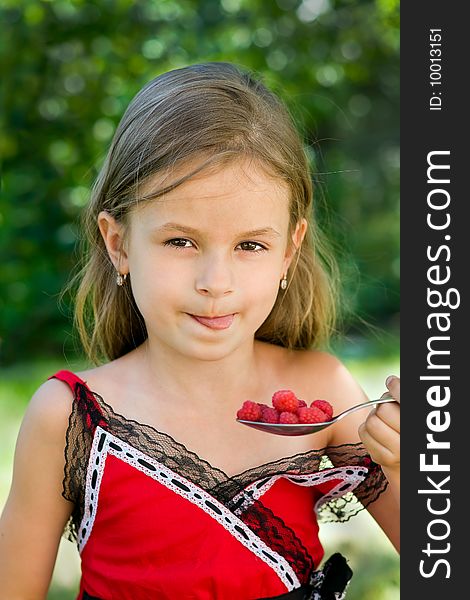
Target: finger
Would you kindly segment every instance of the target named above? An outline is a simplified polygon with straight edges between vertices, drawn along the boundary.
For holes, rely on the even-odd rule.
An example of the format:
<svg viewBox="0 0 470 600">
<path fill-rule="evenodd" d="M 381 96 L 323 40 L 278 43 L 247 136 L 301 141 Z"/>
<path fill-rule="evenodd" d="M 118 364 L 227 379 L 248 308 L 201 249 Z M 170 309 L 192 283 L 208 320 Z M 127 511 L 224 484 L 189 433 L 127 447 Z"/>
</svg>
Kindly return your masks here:
<svg viewBox="0 0 470 600">
<path fill-rule="evenodd" d="M 399 455 L 395 453 L 375 439 L 366 428 L 365 423 L 363 423 L 359 428 L 358 432 L 362 441 L 373 461 L 383 466 L 389 466 L 397 464 L 400 460 Z"/>
<path fill-rule="evenodd" d="M 400 402 L 400 380 L 397 376 L 392 375 L 387 378 L 387 379 L 385 383 L 387 388 L 394 399 L 398 402 Z"/>
<path fill-rule="evenodd" d="M 370 454 L 372 458 L 380 456 L 380 460 L 373 459 L 381 465 L 385 460 L 389 465 L 399 463 L 400 461 L 400 448 L 396 441 L 391 443 L 384 443 L 383 440 L 378 440 L 364 424 L 359 429 L 359 433 L 360 437 Z"/>
<path fill-rule="evenodd" d="M 390 427 L 398 433 L 400 433 L 400 405 L 397 403 L 385 403 L 387 404 L 376 405 L 370 412 L 367 418 L 375 415 L 383 421 L 386 425 Z"/>
<path fill-rule="evenodd" d="M 399 433 L 383 421 L 380 418 L 376 413 L 368 416 L 364 424 L 365 425 L 365 429 L 368 433 L 376 442 L 390 450 L 391 452 L 399 454 L 400 438 Z"/>
<path fill-rule="evenodd" d="M 373 413 L 379 418 L 387 425 L 400 434 L 400 405 L 396 403 L 390 403 L 378 405 Z"/>
<path fill-rule="evenodd" d="M 385 461 L 390 464 L 396 461 L 393 453 L 388 447 L 384 446 L 373 437 L 369 433 L 366 428 L 361 426 L 359 429 L 359 436 L 370 455 L 373 461 L 379 464 L 383 464 Z"/>
</svg>

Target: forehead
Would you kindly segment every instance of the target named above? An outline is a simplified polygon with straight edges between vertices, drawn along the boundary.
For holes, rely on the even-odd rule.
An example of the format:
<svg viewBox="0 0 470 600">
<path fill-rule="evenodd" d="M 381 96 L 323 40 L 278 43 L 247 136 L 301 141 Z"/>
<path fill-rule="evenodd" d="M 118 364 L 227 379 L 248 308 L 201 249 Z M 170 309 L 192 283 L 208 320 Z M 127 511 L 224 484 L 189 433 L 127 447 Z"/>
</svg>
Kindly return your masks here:
<svg viewBox="0 0 470 600">
<path fill-rule="evenodd" d="M 288 224 L 290 190 L 282 179 L 274 176 L 253 161 L 245 160 L 236 160 L 224 165 L 219 165 L 206 168 L 169 192 L 155 199 L 141 204 L 132 214 L 132 222 L 144 227 L 153 227 L 162 225 L 166 220 L 204 229 L 214 230 L 222 226 L 233 230 L 274 226 L 283 227 Z M 167 186 L 172 181 L 195 169 L 193 165 L 186 165 L 172 172 L 171 176 L 158 174 L 152 177 L 146 182 L 141 191 L 142 195 L 149 195 Z"/>
</svg>

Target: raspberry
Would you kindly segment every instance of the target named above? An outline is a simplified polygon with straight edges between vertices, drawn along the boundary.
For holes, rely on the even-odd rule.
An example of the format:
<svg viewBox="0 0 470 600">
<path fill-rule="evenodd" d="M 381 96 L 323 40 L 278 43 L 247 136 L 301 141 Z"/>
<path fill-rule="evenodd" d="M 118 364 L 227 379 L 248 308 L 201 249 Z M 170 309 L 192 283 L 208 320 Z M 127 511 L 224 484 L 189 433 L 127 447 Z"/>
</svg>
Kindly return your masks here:
<svg viewBox="0 0 470 600">
<path fill-rule="evenodd" d="M 299 405 L 298 403 L 298 408 L 307 407 L 307 403 L 303 400 L 299 399 L 298 401 Z"/>
<path fill-rule="evenodd" d="M 316 406 L 300 408 L 298 412 L 299 416 L 299 422 L 305 424 L 310 423 L 319 423 L 329 420 L 326 414 Z"/>
<path fill-rule="evenodd" d="M 327 401 L 318 399 L 319 400 L 314 400 L 311 405 L 311 406 L 315 406 L 321 410 L 327 415 L 328 419 L 328 420 L 332 418 L 333 414 L 333 408 L 331 404 Z"/>
<path fill-rule="evenodd" d="M 237 412 L 237 418 L 242 420 L 253 421 L 259 421 L 261 414 L 261 409 L 258 403 L 253 402 L 248 400 L 244 402 L 242 406 Z"/>
<path fill-rule="evenodd" d="M 299 401 L 295 395 L 291 390 L 279 390 L 274 393 L 272 397 L 272 403 L 275 408 L 280 412 L 285 412 L 296 413 L 299 405 Z"/>
<path fill-rule="evenodd" d="M 288 424 L 297 424 L 299 423 L 299 419 L 297 415 L 292 412 L 286 411 L 280 413 L 279 419 L 279 423 Z"/>
<path fill-rule="evenodd" d="M 261 413 L 261 421 L 265 423 L 278 423 L 279 421 L 279 415 L 278 411 L 274 408 L 273 408 L 266 406 L 262 408 Z"/>
</svg>

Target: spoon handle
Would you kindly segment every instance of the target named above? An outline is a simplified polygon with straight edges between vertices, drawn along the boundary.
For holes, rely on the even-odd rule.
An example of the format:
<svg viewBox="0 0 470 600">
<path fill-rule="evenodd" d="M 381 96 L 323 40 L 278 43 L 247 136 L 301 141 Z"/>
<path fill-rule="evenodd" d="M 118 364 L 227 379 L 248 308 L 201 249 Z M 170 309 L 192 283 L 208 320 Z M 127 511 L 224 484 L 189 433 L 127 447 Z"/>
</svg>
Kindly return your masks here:
<svg viewBox="0 0 470 600">
<path fill-rule="evenodd" d="M 386 396 L 379 399 L 370 400 L 354 406 L 341 413 L 336 417 L 335 421 L 340 419 L 345 416 L 358 410 L 366 407 L 378 404 L 393 402 L 397 402 L 394 398 L 390 396 Z"/>
</svg>

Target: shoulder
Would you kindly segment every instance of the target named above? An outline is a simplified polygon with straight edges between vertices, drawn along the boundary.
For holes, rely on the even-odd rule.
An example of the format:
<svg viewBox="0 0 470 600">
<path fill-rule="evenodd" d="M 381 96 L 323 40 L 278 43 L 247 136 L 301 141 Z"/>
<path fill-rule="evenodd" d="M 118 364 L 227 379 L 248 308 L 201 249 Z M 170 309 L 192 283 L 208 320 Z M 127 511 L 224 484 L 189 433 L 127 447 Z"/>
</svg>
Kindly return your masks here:
<svg viewBox="0 0 470 600">
<path fill-rule="evenodd" d="M 63 382 L 56 379 L 50 379 L 43 383 L 33 394 L 28 404 L 23 420 L 22 429 L 26 429 L 30 432 L 51 439 L 55 439 L 59 436 L 65 435 L 72 406 L 73 398 L 70 388 Z"/>
<path fill-rule="evenodd" d="M 327 400 L 333 404 L 336 414 L 352 405 L 365 400 L 365 394 L 345 364 L 336 356 L 328 352 L 316 350 L 289 350 L 285 348 L 268 344 L 263 344 L 264 358 L 270 363 L 269 376 L 282 387 L 291 389 L 308 402 L 318 398 Z"/>
<path fill-rule="evenodd" d="M 111 361 L 80 371 L 74 371 L 76 375 L 86 382 L 89 387 L 97 390 L 117 387 L 116 382 L 119 382 L 119 385 L 123 385 L 133 378 L 136 372 L 141 372 L 142 368 L 146 363 L 145 355 L 141 345 L 139 347 Z"/>
<path fill-rule="evenodd" d="M 328 352 L 316 350 L 296 350 L 290 352 L 287 358 L 287 363 L 291 369 L 302 382 L 309 382 L 333 395 L 341 394 L 346 391 L 350 392 L 351 388 L 355 388 L 357 384 L 351 373 L 344 363 L 336 356 Z"/>
<path fill-rule="evenodd" d="M 15 506 L 46 505 L 59 513 L 62 525 L 64 524 L 63 520 L 70 511 L 65 501 L 61 496 L 64 465 L 64 451 L 69 420 L 73 400 L 69 388 L 63 383 L 57 380 L 48 380 L 41 385 L 31 397 L 23 417 L 16 444 L 11 492 Z"/>
<path fill-rule="evenodd" d="M 353 406 L 368 400 L 367 395 L 344 363 L 336 357 L 328 353 L 322 352 L 317 353 L 305 352 L 299 361 L 301 373 L 300 378 L 316 392 L 315 398 L 319 398 L 329 401 L 333 407 L 333 414 L 337 415 Z M 326 430 L 328 437 L 328 445 L 339 445 L 360 442 L 358 430 L 361 423 L 368 414 L 363 411 L 357 411 Z"/>
<path fill-rule="evenodd" d="M 339 374 L 340 372 L 346 370 L 344 364 L 334 355 L 329 352 L 311 349 L 312 350 L 296 350 L 288 351 L 289 353 L 292 364 L 296 364 L 300 369 L 310 369 L 310 368 L 326 370 L 331 374 Z"/>
<path fill-rule="evenodd" d="M 105 364 L 93 367 L 80 371 L 75 371 L 75 374 L 84 381 L 89 389 L 98 394 L 104 399 L 109 398 L 113 398 L 113 405 L 117 402 L 121 396 L 123 391 L 132 389 L 133 375 L 133 371 L 132 366 L 129 366 L 129 359 L 122 357 Z"/>
<path fill-rule="evenodd" d="M 298 351 L 294 359 L 297 371 L 297 375 L 302 382 L 318 392 L 322 398 L 334 403 L 336 413 L 341 412 L 351 406 L 367 399 L 364 392 L 346 365 L 337 357 L 327 352 L 321 351 L 309 350 L 305 351 Z"/>
</svg>

